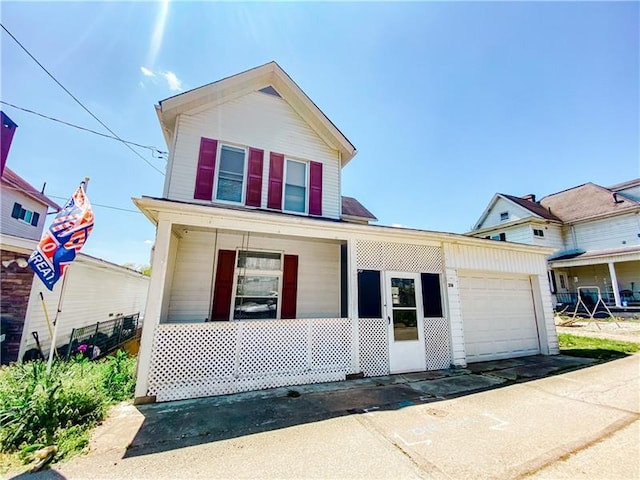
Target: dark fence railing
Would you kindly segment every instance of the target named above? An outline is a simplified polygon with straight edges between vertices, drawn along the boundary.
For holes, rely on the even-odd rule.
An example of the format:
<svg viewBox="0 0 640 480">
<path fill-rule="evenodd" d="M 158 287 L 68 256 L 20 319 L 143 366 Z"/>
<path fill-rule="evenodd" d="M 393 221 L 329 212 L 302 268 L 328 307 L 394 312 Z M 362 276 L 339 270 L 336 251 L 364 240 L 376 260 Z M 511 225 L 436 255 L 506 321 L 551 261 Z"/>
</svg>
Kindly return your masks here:
<svg viewBox="0 0 640 480">
<path fill-rule="evenodd" d="M 139 325 L 139 313 L 130 315 L 122 316 L 87 326 L 73 329 L 68 344 L 61 347 L 58 350 L 63 357 L 68 359 L 69 357 L 81 354 L 91 359 L 95 359 L 105 355 L 114 350 L 119 346 L 135 336 Z"/>
</svg>

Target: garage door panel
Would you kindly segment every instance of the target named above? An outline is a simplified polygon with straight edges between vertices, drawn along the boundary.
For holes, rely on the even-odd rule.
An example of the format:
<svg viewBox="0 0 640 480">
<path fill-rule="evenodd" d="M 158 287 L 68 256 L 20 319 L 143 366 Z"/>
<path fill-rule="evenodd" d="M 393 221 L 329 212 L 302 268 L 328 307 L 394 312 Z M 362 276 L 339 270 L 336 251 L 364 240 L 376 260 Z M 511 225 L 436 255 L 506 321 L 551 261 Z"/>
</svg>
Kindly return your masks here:
<svg viewBox="0 0 640 480">
<path fill-rule="evenodd" d="M 468 363 L 536 354 L 540 351 L 530 282 L 527 277 L 516 278 L 478 275 L 459 276 L 461 301 L 467 358 Z"/>
</svg>

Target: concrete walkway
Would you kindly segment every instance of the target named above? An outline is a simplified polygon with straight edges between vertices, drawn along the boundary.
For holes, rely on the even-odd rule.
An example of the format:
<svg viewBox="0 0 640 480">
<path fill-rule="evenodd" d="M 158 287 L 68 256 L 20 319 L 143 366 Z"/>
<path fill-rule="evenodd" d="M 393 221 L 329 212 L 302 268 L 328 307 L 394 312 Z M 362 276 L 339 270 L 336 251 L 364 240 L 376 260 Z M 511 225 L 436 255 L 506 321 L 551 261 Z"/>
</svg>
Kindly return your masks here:
<svg viewBox="0 0 640 480">
<path fill-rule="evenodd" d="M 640 478 L 640 454 L 637 437 L 640 414 L 640 355 L 592 366 L 589 360 L 563 356 L 547 357 L 541 356 L 472 365 L 467 369 L 384 377 L 135 407 L 124 404 L 94 434 L 91 453 L 29 478 L 150 478 L 154 479 L 195 478 L 521 478 L 531 475 L 538 478 Z"/>
</svg>

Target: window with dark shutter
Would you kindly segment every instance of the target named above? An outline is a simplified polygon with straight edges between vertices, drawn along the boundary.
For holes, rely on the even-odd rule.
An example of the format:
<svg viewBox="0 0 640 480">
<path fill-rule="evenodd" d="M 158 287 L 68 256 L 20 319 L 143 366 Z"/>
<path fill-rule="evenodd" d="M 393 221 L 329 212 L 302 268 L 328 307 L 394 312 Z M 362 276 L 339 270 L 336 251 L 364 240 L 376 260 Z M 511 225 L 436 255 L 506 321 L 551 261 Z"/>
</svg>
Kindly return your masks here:
<svg viewBox="0 0 640 480">
<path fill-rule="evenodd" d="M 36 212 L 34 212 L 31 221 L 31 225 L 33 226 L 37 226 L 40 214 Z"/>
<path fill-rule="evenodd" d="M 310 162 L 309 198 L 309 215 L 322 216 L 322 185 L 323 181 L 322 164 L 318 162 Z"/>
<path fill-rule="evenodd" d="M 282 286 L 282 296 L 281 319 L 292 319 L 296 318 L 297 302 L 298 259 L 298 256 L 294 255 L 284 255 L 283 275 Z"/>
<path fill-rule="evenodd" d="M 271 151 L 270 156 L 268 188 L 268 198 L 267 207 L 273 209 L 282 210 L 283 179 L 284 169 L 284 155 L 272 152 Z"/>
<path fill-rule="evenodd" d="M 212 139 L 205 138 L 201 138 L 200 148 L 197 167 L 194 194 L 194 199 L 206 200 L 211 201 L 212 199 L 214 180 L 217 149 L 217 141 Z"/>
<path fill-rule="evenodd" d="M 261 207 L 262 189 L 263 161 L 264 151 L 262 150 L 250 148 L 249 153 L 249 160 L 247 174 L 246 198 L 245 203 L 248 206 Z"/>
<path fill-rule="evenodd" d="M 22 206 L 18 203 L 14 203 L 11 216 L 12 218 L 19 219 L 20 217 L 20 213 L 22 209 Z"/>
<path fill-rule="evenodd" d="M 423 300 L 424 317 L 438 318 L 443 316 L 442 311 L 442 303 L 441 290 L 440 275 L 431 273 L 421 273 L 422 296 Z"/>
<path fill-rule="evenodd" d="M 215 278 L 213 304 L 211 320 L 220 321 L 229 320 L 230 316 L 234 277 L 236 251 L 220 250 L 218 254 L 217 268 Z"/>
<path fill-rule="evenodd" d="M 382 318 L 381 275 L 381 271 L 367 270 L 358 270 L 358 318 Z"/>
</svg>

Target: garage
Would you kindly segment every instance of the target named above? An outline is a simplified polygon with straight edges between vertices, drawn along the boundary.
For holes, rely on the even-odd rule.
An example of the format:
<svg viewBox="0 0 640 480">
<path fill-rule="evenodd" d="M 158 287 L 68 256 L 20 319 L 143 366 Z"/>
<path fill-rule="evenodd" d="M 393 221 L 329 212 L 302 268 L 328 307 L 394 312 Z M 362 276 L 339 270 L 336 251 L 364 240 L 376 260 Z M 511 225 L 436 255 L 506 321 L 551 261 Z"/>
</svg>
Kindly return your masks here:
<svg viewBox="0 0 640 480">
<path fill-rule="evenodd" d="M 460 298 L 464 328 L 466 356 L 468 363 L 540 354 L 540 347 L 530 277 L 520 276 L 516 277 L 494 276 L 478 273 L 459 276 Z"/>
</svg>

